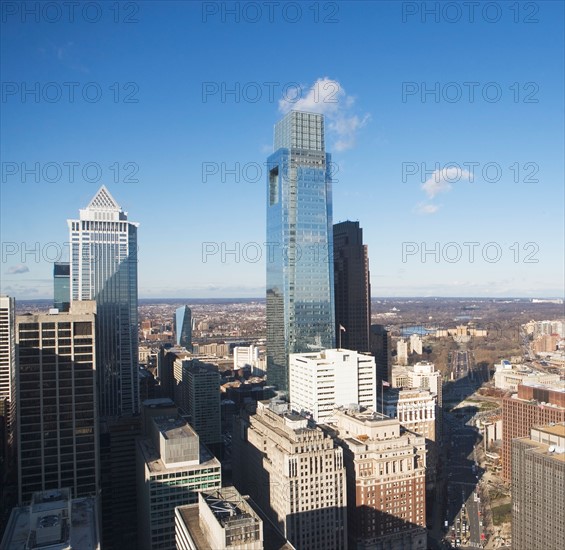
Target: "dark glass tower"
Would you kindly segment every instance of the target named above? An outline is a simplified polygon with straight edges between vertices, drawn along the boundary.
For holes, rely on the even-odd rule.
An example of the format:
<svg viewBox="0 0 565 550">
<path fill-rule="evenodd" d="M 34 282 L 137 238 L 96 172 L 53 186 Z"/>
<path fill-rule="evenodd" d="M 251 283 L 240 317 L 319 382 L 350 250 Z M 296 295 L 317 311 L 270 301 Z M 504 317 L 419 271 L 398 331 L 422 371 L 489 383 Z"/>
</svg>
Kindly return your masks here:
<svg viewBox="0 0 565 550">
<path fill-rule="evenodd" d="M 174 319 L 173 318 L 175 341 L 176 345 L 184 347 L 191 352 L 192 348 L 192 314 L 191 309 L 187 306 L 182 306 L 176 309 Z"/>
<path fill-rule="evenodd" d="M 367 246 L 363 244 L 363 233 L 358 222 L 347 221 L 333 225 L 335 304 L 335 312 L 336 332 L 341 331 L 341 347 L 360 352 L 368 352 L 370 348 L 369 337 L 371 313 L 370 302 L 370 286 L 368 252 Z M 340 341 L 340 335 L 337 333 L 337 340 Z"/>
<path fill-rule="evenodd" d="M 268 381 L 281 391 L 288 392 L 288 354 L 296 352 L 306 352 L 335 347 L 333 265 L 331 261 L 332 241 L 332 205 L 330 155 L 325 152 L 324 133 L 324 117 L 320 114 L 291 111 L 275 125 L 274 152 L 267 161 L 267 370 Z"/>
<path fill-rule="evenodd" d="M 54 308 L 58 309 L 61 312 L 68 312 L 70 307 L 70 264 L 67 262 L 55 262 L 53 275 L 54 277 Z"/>
</svg>

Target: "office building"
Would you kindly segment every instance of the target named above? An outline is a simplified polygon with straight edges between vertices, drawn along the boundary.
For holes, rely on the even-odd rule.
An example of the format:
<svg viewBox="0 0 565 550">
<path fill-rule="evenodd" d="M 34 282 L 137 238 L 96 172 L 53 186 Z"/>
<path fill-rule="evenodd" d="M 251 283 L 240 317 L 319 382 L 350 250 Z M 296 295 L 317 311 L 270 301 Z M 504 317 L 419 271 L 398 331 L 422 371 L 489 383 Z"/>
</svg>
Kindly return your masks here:
<svg viewBox="0 0 565 550">
<path fill-rule="evenodd" d="M 15 329 L 15 298 L 2 295 L 0 299 L 0 421 L 1 428 L 0 445 L 0 454 L 2 467 L 0 471 L 0 480 L 12 466 L 12 459 L 15 455 L 16 402 L 15 398 L 16 392 L 16 372 Z"/>
<path fill-rule="evenodd" d="M 309 416 L 316 422 L 323 422 L 332 415 L 333 410 L 337 407 L 354 403 L 367 407 L 376 408 L 377 394 L 376 366 L 374 357 L 368 353 L 363 354 L 355 351 L 342 349 L 330 349 L 319 352 L 306 354 L 291 354 L 289 359 L 290 373 L 290 400 L 293 410 Z"/>
<path fill-rule="evenodd" d="M 531 428 L 529 436 L 512 440 L 512 472 L 511 476 L 512 488 L 512 548 L 516 550 L 562 550 L 565 537 L 565 424 L 561 423 Z"/>
<path fill-rule="evenodd" d="M 503 441 L 502 450 L 502 476 L 509 482 L 512 478 L 511 443 L 513 439 L 529 436 L 531 427 L 553 423 L 565 422 L 565 389 L 538 384 L 527 385 L 519 384 L 517 393 L 503 398 L 502 403 L 502 437 Z"/>
<path fill-rule="evenodd" d="M 495 387 L 504 390 L 509 390 L 516 393 L 519 384 L 524 384 L 528 385 L 532 384 L 555 385 L 559 385 L 560 379 L 559 374 L 553 374 L 535 370 L 523 364 L 512 364 L 512 362 L 507 360 L 503 360 L 499 363 L 494 365 L 495 367 L 494 379 Z"/>
<path fill-rule="evenodd" d="M 403 430 L 398 420 L 389 418 L 371 409 L 355 406 L 335 410 L 327 429 L 344 449 L 344 459 L 347 473 L 348 528 L 350 548 L 373 550 L 398 549 L 427 549 L 425 480 L 426 476 L 426 449 L 424 437 Z"/>
<path fill-rule="evenodd" d="M 96 420 L 96 350 L 95 327 L 96 304 L 92 300 L 73 304 L 69 313 L 17 315 L 16 320 L 17 380 L 16 384 L 19 503 L 30 501 L 33 492 L 69 487 L 75 497 L 96 495 L 99 487 L 98 472 L 98 428 Z"/>
<path fill-rule="evenodd" d="M 86 300 L 95 300 L 97 305 L 97 360 L 99 403 L 99 414 L 103 417 L 116 417 L 139 412 L 138 365 L 137 263 L 137 224 L 128 220 L 126 214 L 103 185 L 85 209 L 81 209 L 79 219 L 68 220 L 71 246 L 71 302 Z"/>
<path fill-rule="evenodd" d="M 70 262 L 54 262 L 53 280 L 54 284 L 54 298 L 53 307 L 57 309 L 61 312 L 65 312 L 69 311 L 70 305 Z"/>
<path fill-rule="evenodd" d="M 211 491 L 203 491 L 198 494 L 198 503 L 175 508 L 175 518 L 176 550 L 197 550 L 214 549 L 237 550 L 263 550 L 263 522 L 244 497 L 233 487 L 227 487 Z"/>
<path fill-rule="evenodd" d="M 192 326 L 193 322 L 191 309 L 185 305 L 176 309 L 173 322 L 174 328 L 173 326 L 175 341 L 175 345 L 183 347 L 190 351 L 192 350 Z"/>
<path fill-rule="evenodd" d="M 422 355 L 423 350 L 423 346 L 422 337 L 418 334 L 412 334 L 410 337 L 409 341 L 410 347 L 410 351 L 411 353 L 415 353 L 419 355 Z"/>
<path fill-rule="evenodd" d="M 221 464 L 200 441 L 198 435 L 180 415 L 170 413 L 161 416 L 150 414 L 145 416 L 150 432 L 137 441 L 137 500 L 139 533 L 138 540 L 138 548 L 142 550 L 175 550 L 175 507 L 198 502 L 198 491 L 221 488 Z"/>
<path fill-rule="evenodd" d="M 218 446 L 221 442 L 220 377 L 218 366 L 194 360 L 185 361 L 182 366 L 182 393 L 183 397 L 181 403 L 176 403 L 188 413 L 191 425 L 198 434 L 202 442 L 211 448 L 214 452 L 218 452 Z"/>
<path fill-rule="evenodd" d="M 408 343 L 405 339 L 400 339 L 397 343 L 397 365 L 407 365 L 408 361 Z"/>
<path fill-rule="evenodd" d="M 345 472 L 343 452 L 321 428 L 309 424 L 307 419 L 291 411 L 284 402 L 257 402 L 256 414 L 244 414 L 235 420 L 232 448 L 234 468 L 234 484 L 242 494 L 249 494 L 253 500 L 290 543 L 297 548 L 306 548 L 310 550 L 347 549 L 347 504 Z"/>
<path fill-rule="evenodd" d="M 267 244 L 269 248 L 267 263 L 267 380 L 282 392 L 288 392 L 288 357 L 290 353 L 305 353 L 335 347 L 334 279 L 332 255 L 333 245 L 330 155 L 325 152 L 324 131 L 324 117 L 320 114 L 291 111 L 275 125 L 274 140 L 274 153 L 267 159 Z"/>
<path fill-rule="evenodd" d="M 438 439 L 437 428 L 437 396 L 426 389 L 414 389 L 386 388 L 383 397 L 384 414 L 392 418 L 398 419 L 402 427 L 424 437 L 426 441 L 427 457 L 427 479 L 429 489 L 435 481 L 439 454 L 437 446 Z M 382 404 L 378 403 L 379 409 Z"/>
<path fill-rule="evenodd" d="M 136 549 L 137 535 L 135 500 L 135 469 L 130 466 L 135 461 L 135 439 L 139 434 L 139 395 L 138 350 L 137 275 L 137 223 L 129 221 L 127 215 L 103 185 L 85 208 L 80 210 L 78 219 L 68 220 L 71 247 L 70 254 L 71 304 L 85 300 L 95 300 L 97 307 L 96 335 L 97 343 L 97 385 L 101 467 L 102 537 L 105 550 L 117 550 Z"/>
<path fill-rule="evenodd" d="M 96 500 L 90 497 L 72 498 L 72 491 L 68 488 L 33 493 L 30 505 L 14 508 L 11 513 L 0 546 L 4 550 L 65 550 L 69 549 L 92 550 L 101 550 L 100 542 Z"/>
<path fill-rule="evenodd" d="M 257 367 L 259 359 L 259 350 L 257 346 L 252 345 L 248 346 L 237 346 L 233 348 L 233 365 L 234 371 L 243 368 L 249 368 L 253 371 Z"/>
<path fill-rule="evenodd" d="M 378 385 L 381 386 L 382 380 L 391 384 L 392 354 L 392 346 L 390 333 L 383 324 L 373 324 L 370 330 L 370 352 L 374 355 L 377 369 L 377 375 Z"/>
<path fill-rule="evenodd" d="M 335 305 L 336 341 L 340 347 L 361 352 L 368 352 L 370 348 L 371 299 L 368 251 L 367 245 L 363 245 L 363 230 L 359 227 L 359 222 L 346 221 L 333 225 L 334 292 Z"/>
</svg>

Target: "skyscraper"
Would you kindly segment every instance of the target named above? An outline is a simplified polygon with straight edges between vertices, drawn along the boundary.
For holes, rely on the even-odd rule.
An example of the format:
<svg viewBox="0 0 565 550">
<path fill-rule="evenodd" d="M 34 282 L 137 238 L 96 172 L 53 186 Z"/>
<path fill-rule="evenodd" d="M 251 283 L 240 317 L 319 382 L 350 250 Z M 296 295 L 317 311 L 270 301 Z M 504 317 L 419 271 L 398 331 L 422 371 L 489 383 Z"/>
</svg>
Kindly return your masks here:
<svg viewBox="0 0 565 550">
<path fill-rule="evenodd" d="M 175 345 L 185 347 L 189 352 L 192 348 L 192 313 L 190 308 L 185 305 L 176 309 L 174 319 L 173 318 L 174 329 Z"/>
<path fill-rule="evenodd" d="M 16 407 L 15 392 L 16 394 L 15 378 L 15 298 L 2 295 L 0 299 L 0 460 L 0 480 L 13 467 L 12 458 L 15 453 L 15 427 Z"/>
<path fill-rule="evenodd" d="M 98 433 L 96 417 L 95 318 L 96 305 L 93 301 L 75 302 L 69 313 L 51 314 L 19 315 L 16 319 L 16 342 L 18 358 L 16 389 L 19 497 L 20 503 L 28 502 L 35 491 L 71 487 L 73 497 L 96 495 L 98 491 Z"/>
<path fill-rule="evenodd" d="M 96 334 L 96 349 L 98 408 L 100 443 L 100 477 L 102 507 L 103 543 L 105 549 L 137 549 L 137 517 L 135 493 L 135 469 L 130 466 L 135 460 L 135 439 L 140 434 L 139 405 L 137 283 L 137 224 L 128 220 L 126 214 L 103 185 L 85 209 L 81 209 L 78 220 L 68 220 L 71 246 L 71 306 L 81 300 L 95 300 L 97 305 Z"/>
<path fill-rule="evenodd" d="M 565 492 L 565 423 L 553 424 L 531 428 L 529 436 L 513 439 L 511 445 L 512 472 L 511 476 L 512 488 L 512 547 L 516 550 L 557 550 L 562 548 L 565 537 L 565 508 L 563 504 Z"/>
<path fill-rule="evenodd" d="M 297 549 L 320 550 L 347 550 L 347 508 L 346 471 L 342 449 L 319 427 L 309 423 L 306 418 L 291 411 L 287 403 L 258 401 L 256 414 L 244 413 L 234 419 L 233 446 L 234 484 L 242 494 L 248 494 L 289 542 Z"/>
<path fill-rule="evenodd" d="M 60 311 L 65 312 L 69 311 L 70 305 L 70 264 L 67 262 L 55 262 L 54 265 L 53 277 L 54 287 L 54 307 Z"/>
<path fill-rule="evenodd" d="M 335 296 L 335 316 L 336 330 L 341 330 L 340 325 L 346 329 L 336 336 L 341 342 L 341 347 L 360 352 L 366 352 L 370 350 L 369 336 L 371 315 L 370 300 L 370 286 L 368 252 L 367 246 L 363 244 L 363 233 L 358 222 L 346 221 L 333 225 L 333 252 Z"/>
<path fill-rule="evenodd" d="M 274 126 L 274 152 L 267 160 L 268 173 L 267 178 L 267 372 L 269 382 L 284 392 L 288 391 L 288 353 L 310 352 L 335 347 L 333 264 L 331 254 L 333 248 L 330 155 L 325 152 L 324 131 L 324 117 L 320 114 L 292 111 Z"/>
<path fill-rule="evenodd" d="M 138 355 L 137 270 L 137 224 L 127 220 L 126 214 L 103 185 L 86 208 L 80 210 L 79 220 L 68 220 L 71 246 L 71 302 L 86 300 L 95 300 L 97 304 L 97 362 L 99 402 L 99 414 L 104 417 L 117 417 L 139 412 Z"/>
</svg>

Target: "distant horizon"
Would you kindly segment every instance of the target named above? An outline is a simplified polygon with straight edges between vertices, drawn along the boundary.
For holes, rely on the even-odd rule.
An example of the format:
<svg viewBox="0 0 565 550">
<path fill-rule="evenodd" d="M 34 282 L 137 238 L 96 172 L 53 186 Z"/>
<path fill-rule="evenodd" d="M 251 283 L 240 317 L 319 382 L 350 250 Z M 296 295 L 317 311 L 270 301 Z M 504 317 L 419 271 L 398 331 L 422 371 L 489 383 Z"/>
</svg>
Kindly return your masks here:
<svg viewBox="0 0 565 550">
<path fill-rule="evenodd" d="M 381 300 L 408 300 L 412 299 L 427 300 L 506 300 L 525 300 L 529 301 L 536 300 L 542 300 L 546 301 L 553 300 L 559 300 L 563 301 L 565 297 L 551 296 L 467 296 L 423 296 L 414 295 L 410 296 L 372 296 L 370 301 Z M 266 302 L 266 297 L 201 297 L 197 298 L 183 297 L 144 297 L 138 298 L 138 302 L 144 301 L 145 302 L 190 302 L 201 303 L 218 302 L 259 301 Z M 16 297 L 16 302 L 51 302 L 53 298 L 19 299 Z"/>
</svg>

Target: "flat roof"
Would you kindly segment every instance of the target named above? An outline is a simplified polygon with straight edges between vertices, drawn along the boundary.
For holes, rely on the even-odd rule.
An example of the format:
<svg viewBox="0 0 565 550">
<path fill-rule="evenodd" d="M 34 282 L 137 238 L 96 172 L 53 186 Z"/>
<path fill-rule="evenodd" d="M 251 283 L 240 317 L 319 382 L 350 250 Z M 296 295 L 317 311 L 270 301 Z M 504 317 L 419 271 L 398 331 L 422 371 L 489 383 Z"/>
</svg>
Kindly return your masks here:
<svg viewBox="0 0 565 550">
<path fill-rule="evenodd" d="M 12 510 L 1 546 L 3 550 L 23 550 L 27 548 L 39 549 L 47 547 L 51 550 L 68 550 L 69 547 L 84 550 L 98 550 L 100 546 L 96 513 L 95 498 L 79 498 L 71 500 L 71 522 L 69 535 L 62 541 L 49 544 L 36 544 L 30 547 L 25 547 L 31 530 L 30 519 L 30 506 L 17 507 Z M 57 509 L 54 500 L 44 514 L 37 514 L 37 508 L 35 508 L 35 517 L 46 517 L 53 514 Z M 68 507 L 68 500 L 58 500 L 58 510 Z M 44 506 L 43 502 L 40 506 Z"/>
<path fill-rule="evenodd" d="M 552 434 L 563 437 L 565 437 L 565 423 L 560 423 L 558 424 L 552 425 L 534 426 L 533 428 L 539 431 Z"/>
</svg>

